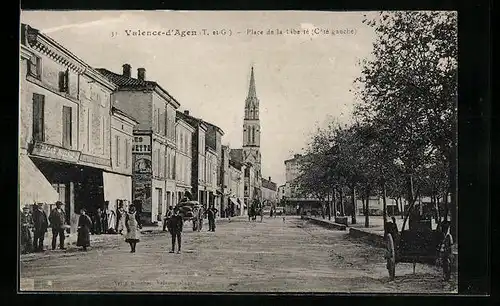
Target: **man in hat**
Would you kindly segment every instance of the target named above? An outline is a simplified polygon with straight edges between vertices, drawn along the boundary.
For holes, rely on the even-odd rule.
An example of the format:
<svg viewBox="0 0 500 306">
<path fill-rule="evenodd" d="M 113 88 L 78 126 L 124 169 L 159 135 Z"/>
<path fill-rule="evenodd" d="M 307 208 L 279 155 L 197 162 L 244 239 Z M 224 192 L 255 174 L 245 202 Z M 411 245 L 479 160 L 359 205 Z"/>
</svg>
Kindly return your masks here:
<svg viewBox="0 0 500 306">
<path fill-rule="evenodd" d="M 42 208 L 42 203 L 36 204 L 34 204 L 33 217 L 34 237 L 33 246 L 35 252 L 42 252 L 44 251 L 43 247 L 44 237 L 47 231 L 48 227 L 48 223 L 47 216 L 45 212 Z"/>
<path fill-rule="evenodd" d="M 32 245 L 32 240 L 31 229 L 33 225 L 32 215 L 30 211 L 29 206 L 25 206 L 22 211 L 21 218 L 21 251 L 23 254 L 31 252 L 33 244 Z"/>
<path fill-rule="evenodd" d="M 180 214 L 179 208 L 175 206 L 173 213 L 173 214 L 170 218 L 168 224 L 168 229 L 171 234 L 172 240 L 172 247 L 170 253 L 174 253 L 175 251 L 175 243 L 177 239 L 178 249 L 177 253 L 181 253 L 181 237 L 183 226 L 184 221 L 182 216 Z"/>
<path fill-rule="evenodd" d="M 208 215 L 209 227 L 209 231 L 215 232 L 215 221 L 216 215 L 218 211 L 214 206 L 210 206 L 210 208 L 206 211 L 207 217 Z"/>
<path fill-rule="evenodd" d="M 62 251 L 66 248 L 64 243 L 65 239 L 65 213 L 63 209 L 62 210 L 63 203 L 57 200 L 56 204 L 56 208 L 53 209 L 50 214 L 49 219 L 52 230 L 52 250 L 55 250 L 56 246 L 57 236 L 59 236 L 59 242 L 60 240 L 59 246 Z"/>
</svg>

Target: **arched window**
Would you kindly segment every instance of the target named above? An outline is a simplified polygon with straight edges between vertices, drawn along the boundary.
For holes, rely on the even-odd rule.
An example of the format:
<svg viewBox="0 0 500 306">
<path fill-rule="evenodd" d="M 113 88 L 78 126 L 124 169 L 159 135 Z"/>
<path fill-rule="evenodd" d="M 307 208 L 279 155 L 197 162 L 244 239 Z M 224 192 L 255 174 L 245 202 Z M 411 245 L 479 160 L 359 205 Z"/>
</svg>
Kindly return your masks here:
<svg viewBox="0 0 500 306">
<path fill-rule="evenodd" d="M 259 111 L 257 107 L 255 107 L 254 112 L 254 118 L 257 119 L 259 118 Z"/>
<path fill-rule="evenodd" d="M 248 129 L 248 140 L 249 144 L 251 140 L 251 130 L 252 130 L 250 126 Z"/>
<path fill-rule="evenodd" d="M 255 118 L 254 117 L 253 107 L 251 108 L 250 109 L 250 114 L 249 118 L 251 119 Z"/>
<path fill-rule="evenodd" d="M 255 126 L 253 126 L 252 129 L 252 143 L 255 143 Z"/>
</svg>

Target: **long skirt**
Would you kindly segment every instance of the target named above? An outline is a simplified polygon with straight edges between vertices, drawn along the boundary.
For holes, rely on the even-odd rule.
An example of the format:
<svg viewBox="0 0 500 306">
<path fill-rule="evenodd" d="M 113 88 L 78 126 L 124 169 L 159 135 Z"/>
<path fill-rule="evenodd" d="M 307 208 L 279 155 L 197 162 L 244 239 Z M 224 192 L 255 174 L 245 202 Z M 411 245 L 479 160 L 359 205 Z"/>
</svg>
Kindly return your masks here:
<svg viewBox="0 0 500 306">
<path fill-rule="evenodd" d="M 86 247 L 90 246 L 90 231 L 88 227 L 81 227 L 78 231 L 77 242 L 77 246 Z"/>
</svg>

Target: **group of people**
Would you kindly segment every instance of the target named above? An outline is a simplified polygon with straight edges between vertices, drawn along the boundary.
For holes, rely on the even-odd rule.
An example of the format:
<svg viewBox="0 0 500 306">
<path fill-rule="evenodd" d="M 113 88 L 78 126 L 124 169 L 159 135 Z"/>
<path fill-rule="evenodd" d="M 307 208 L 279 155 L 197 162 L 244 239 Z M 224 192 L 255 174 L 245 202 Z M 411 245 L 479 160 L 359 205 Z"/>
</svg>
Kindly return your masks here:
<svg viewBox="0 0 500 306">
<path fill-rule="evenodd" d="M 54 209 L 52 209 L 48 218 L 41 203 L 34 203 L 32 211 L 28 205 L 22 209 L 21 218 L 21 253 L 44 252 L 44 238 L 50 226 L 52 233 L 52 250 L 56 249 L 58 239 L 59 241 L 59 249 L 64 250 L 66 249 L 65 243 L 66 231 L 69 227 L 66 213 L 63 208 L 63 202 L 57 201 Z M 135 205 L 130 205 L 128 211 L 125 210 L 124 204 L 121 200 L 116 214 L 105 205 L 105 209 L 98 208 L 95 214 L 89 215 L 88 211 L 83 207 L 80 211 L 80 216 L 78 222 L 77 246 L 81 247 L 85 251 L 90 245 L 90 234 L 120 234 L 125 235 L 127 242 L 131 243 L 131 251 L 135 251 L 135 245 L 138 241 L 137 234 L 137 228 L 142 228 L 139 217 L 136 213 L 136 209 Z"/>
<path fill-rule="evenodd" d="M 29 206 L 24 206 L 21 216 L 21 253 L 40 252 L 44 251 L 44 239 L 49 227 L 49 221 L 52 232 L 52 250 L 56 250 L 57 240 L 59 236 L 59 248 L 65 250 L 66 224 L 66 214 L 62 208 L 63 203 L 59 201 L 55 203 L 57 207 L 53 209 L 48 218 L 41 204 L 34 204 L 31 212 Z"/>
</svg>

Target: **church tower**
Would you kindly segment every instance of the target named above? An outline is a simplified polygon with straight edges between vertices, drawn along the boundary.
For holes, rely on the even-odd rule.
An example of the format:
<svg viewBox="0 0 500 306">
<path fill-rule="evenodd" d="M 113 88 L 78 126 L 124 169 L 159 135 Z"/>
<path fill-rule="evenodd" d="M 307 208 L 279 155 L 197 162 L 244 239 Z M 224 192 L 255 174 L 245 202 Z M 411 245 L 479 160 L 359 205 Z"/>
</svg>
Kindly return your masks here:
<svg viewBox="0 0 500 306">
<path fill-rule="evenodd" d="M 260 141 L 261 130 L 259 116 L 259 99 L 257 98 L 255 82 L 254 70 L 252 66 L 248 94 L 245 103 L 245 107 L 244 111 L 245 113 L 243 125 L 243 156 L 244 162 L 248 162 L 252 164 L 254 169 L 256 187 L 260 189 L 261 177 L 261 164 Z"/>
</svg>

